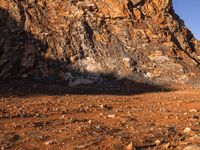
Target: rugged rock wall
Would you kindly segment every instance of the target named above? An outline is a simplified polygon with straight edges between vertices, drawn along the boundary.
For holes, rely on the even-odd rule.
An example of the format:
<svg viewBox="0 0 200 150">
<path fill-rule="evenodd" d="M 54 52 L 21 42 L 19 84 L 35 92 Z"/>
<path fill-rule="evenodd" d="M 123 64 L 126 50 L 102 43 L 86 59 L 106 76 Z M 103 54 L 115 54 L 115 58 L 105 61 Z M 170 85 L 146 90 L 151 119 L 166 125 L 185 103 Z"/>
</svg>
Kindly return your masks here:
<svg viewBox="0 0 200 150">
<path fill-rule="evenodd" d="M 155 84 L 178 83 L 185 83 L 191 78 L 197 77 L 200 70 L 199 64 L 200 62 L 200 43 L 195 39 L 190 31 L 185 27 L 183 22 L 174 12 L 171 0 L 22 0 L 0 0 L 0 79 L 16 78 L 21 77 L 62 79 L 68 80 L 77 74 L 86 76 L 86 78 L 95 78 L 95 74 L 113 75 L 118 78 L 127 78 L 136 81 L 140 81 Z"/>
</svg>

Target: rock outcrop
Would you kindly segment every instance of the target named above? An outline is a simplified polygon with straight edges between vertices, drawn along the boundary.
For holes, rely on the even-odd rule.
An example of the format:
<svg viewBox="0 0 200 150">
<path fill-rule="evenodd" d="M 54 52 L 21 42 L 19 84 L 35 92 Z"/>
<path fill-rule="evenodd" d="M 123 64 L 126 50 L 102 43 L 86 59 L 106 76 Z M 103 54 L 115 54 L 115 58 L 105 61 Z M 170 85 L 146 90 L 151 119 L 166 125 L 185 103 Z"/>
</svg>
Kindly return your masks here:
<svg viewBox="0 0 200 150">
<path fill-rule="evenodd" d="M 175 14 L 172 4 L 172 0 L 27 0 L 23 1 L 19 0 L 0 0 L 0 79 L 19 78 L 43 78 L 69 80 L 74 77 L 79 75 L 92 80 L 98 80 L 96 76 L 103 75 L 111 75 L 119 79 L 126 78 L 136 81 L 153 84 L 186 83 L 191 79 L 197 77 L 200 70 L 199 64 L 200 62 L 200 42 L 196 40 L 192 34 L 185 26 L 183 21 Z"/>
</svg>

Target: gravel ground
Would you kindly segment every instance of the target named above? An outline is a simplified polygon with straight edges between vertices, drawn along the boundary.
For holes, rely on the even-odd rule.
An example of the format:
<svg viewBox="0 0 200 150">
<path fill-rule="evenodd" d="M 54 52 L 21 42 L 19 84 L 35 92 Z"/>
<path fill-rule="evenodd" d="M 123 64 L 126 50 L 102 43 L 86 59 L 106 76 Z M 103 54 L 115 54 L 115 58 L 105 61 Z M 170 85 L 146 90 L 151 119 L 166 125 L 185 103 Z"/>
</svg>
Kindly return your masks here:
<svg viewBox="0 0 200 150">
<path fill-rule="evenodd" d="M 62 84 L 52 83 L 46 83 L 13 81 L 6 83 L 1 83 L 0 92 L 0 146 L 1 150 L 8 149 L 22 150 L 29 149 L 33 150 L 42 149 L 56 150 L 61 149 L 77 150 L 81 149 L 88 150 L 128 150 L 163 149 L 198 150 L 200 142 L 200 91 L 193 89 L 171 90 L 161 89 L 163 90 L 151 90 L 146 86 L 129 86 L 127 91 L 113 89 L 102 91 L 97 90 L 87 91 L 87 88 L 78 88 L 74 91 Z"/>
</svg>

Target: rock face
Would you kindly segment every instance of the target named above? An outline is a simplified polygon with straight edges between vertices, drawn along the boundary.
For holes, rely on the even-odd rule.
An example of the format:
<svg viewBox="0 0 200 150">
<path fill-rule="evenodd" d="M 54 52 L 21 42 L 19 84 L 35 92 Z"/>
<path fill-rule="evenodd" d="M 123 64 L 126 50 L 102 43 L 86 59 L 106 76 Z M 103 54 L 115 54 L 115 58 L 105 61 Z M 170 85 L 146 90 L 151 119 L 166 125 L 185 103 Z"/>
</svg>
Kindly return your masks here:
<svg viewBox="0 0 200 150">
<path fill-rule="evenodd" d="M 172 4 L 172 0 L 28 0 L 24 1 L 18 0 L 0 0 L 0 79 L 19 78 L 23 77 L 38 78 L 45 78 L 69 80 L 69 76 L 83 75 L 87 77 L 93 75 L 111 75 L 120 79 L 125 78 L 135 81 L 140 81 L 152 84 L 185 83 L 191 79 L 197 77 L 200 70 L 199 64 L 200 62 L 200 42 L 195 39 L 192 34 L 184 25 L 183 21 L 175 14 Z"/>
</svg>

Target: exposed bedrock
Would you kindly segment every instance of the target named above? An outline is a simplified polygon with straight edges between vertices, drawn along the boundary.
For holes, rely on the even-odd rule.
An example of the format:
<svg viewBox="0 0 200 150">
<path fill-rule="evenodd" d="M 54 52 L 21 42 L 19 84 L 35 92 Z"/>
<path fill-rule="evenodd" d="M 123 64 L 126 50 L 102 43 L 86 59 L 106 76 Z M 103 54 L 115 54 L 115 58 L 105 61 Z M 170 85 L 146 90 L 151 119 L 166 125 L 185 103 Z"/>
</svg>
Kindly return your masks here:
<svg viewBox="0 0 200 150">
<path fill-rule="evenodd" d="M 119 79 L 126 78 L 138 82 L 142 82 L 152 84 L 170 84 L 185 83 L 198 77 L 200 69 L 199 65 L 200 61 L 200 42 L 196 40 L 192 34 L 185 26 L 183 22 L 174 12 L 171 0 L 22 0 L 0 0 L 0 79 L 21 78 L 33 78 L 40 79 L 44 78 L 51 79 L 71 80 L 71 78 L 77 78 L 81 76 L 79 80 L 89 83 L 93 80 L 98 80 L 98 75 L 110 75 Z"/>
</svg>

